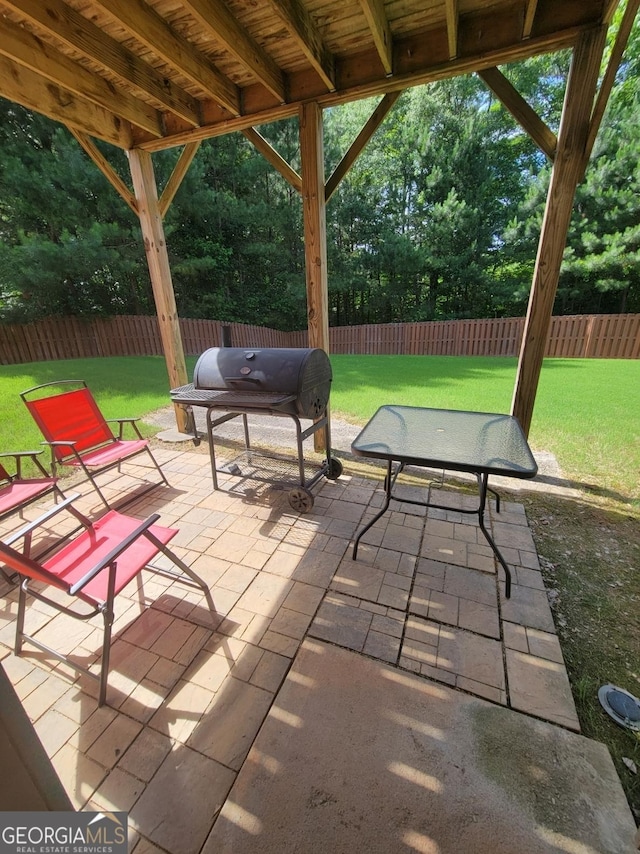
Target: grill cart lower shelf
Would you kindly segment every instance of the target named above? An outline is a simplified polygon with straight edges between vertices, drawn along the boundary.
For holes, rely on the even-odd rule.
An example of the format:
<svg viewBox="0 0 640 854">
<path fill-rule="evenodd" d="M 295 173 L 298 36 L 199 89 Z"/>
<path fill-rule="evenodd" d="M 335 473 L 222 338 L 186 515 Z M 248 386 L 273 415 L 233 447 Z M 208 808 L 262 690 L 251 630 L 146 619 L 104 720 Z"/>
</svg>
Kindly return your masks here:
<svg viewBox="0 0 640 854">
<path fill-rule="evenodd" d="M 217 468 L 214 432 L 216 427 L 238 417 L 242 418 L 246 456 L 251 461 L 251 448 L 247 415 L 252 414 L 270 415 L 289 418 L 294 422 L 297 453 L 298 485 L 292 484 L 288 494 L 289 505 L 298 512 L 307 514 L 314 506 L 314 497 L 311 489 L 323 476 L 331 480 L 338 479 L 343 469 L 341 461 L 331 455 L 331 444 L 329 418 L 326 410 L 304 430 L 300 418 L 290 411 L 282 411 L 281 407 L 288 407 L 295 397 L 291 395 L 266 392 L 253 392 L 248 395 L 231 391 L 202 390 L 194 388 L 193 383 L 174 389 L 170 392 L 173 403 L 206 408 L 206 424 L 209 447 L 213 488 L 218 489 L 218 472 L 229 474 L 242 473 L 233 466 L 222 469 Z M 305 467 L 303 443 L 321 429 L 324 433 L 326 458 L 311 476 L 307 476 Z M 252 479 L 271 483 L 272 479 L 259 477 L 252 473 Z"/>
</svg>

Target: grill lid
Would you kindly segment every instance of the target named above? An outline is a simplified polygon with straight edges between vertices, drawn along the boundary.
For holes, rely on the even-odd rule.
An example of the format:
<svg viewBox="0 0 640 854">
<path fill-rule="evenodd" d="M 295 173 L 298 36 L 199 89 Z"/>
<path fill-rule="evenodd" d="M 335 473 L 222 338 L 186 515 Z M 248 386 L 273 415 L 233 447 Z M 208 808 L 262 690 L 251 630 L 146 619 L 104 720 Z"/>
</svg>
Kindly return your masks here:
<svg viewBox="0 0 640 854">
<path fill-rule="evenodd" d="M 194 369 L 193 382 L 194 390 L 199 391 L 236 393 L 236 399 L 226 398 L 227 405 L 251 407 L 258 404 L 260 396 L 277 394 L 280 398 L 272 403 L 264 402 L 264 408 L 272 405 L 277 408 L 288 405 L 301 416 L 311 418 L 320 417 L 327 407 L 332 376 L 330 361 L 325 351 L 319 348 L 269 348 L 259 349 L 237 348 L 209 348 L 199 358 Z M 216 396 L 215 405 L 223 406 L 225 402 Z"/>
</svg>

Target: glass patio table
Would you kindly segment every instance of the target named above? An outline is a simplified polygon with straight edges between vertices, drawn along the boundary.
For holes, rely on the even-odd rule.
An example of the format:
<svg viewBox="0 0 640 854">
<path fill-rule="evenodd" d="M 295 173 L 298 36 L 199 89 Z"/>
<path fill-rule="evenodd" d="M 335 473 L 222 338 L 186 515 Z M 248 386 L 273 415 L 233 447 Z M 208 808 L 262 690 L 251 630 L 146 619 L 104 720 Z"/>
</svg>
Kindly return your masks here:
<svg viewBox="0 0 640 854">
<path fill-rule="evenodd" d="M 500 512 L 500 496 L 487 484 L 491 474 L 519 478 L 533 478 L 537 472 L 537 465 L 519 423 L 515 417 L 501 414 L 392 405 L 386 405 L 379 408 L 353 442 L 353 455 L 386 461 L 385 500 L 381 509 L 356 536 L 352 559 L 356 559 L 360 539 L 386 512 L 392 500 L 445 510 L 451 508 L 434 502 L 411 500 L 394 496 L 393 490 L 398 477 L 406 465 L 470 473 L 476 476 L 479 495 L 478 507 L 471 509 L 463 509 L 458 512 L 477 515 L 484 536 L 504 570 L 506 579 L 505 594 L 508 599 L 511 592 L 511 572 L 485 524 L 487 492 L 492 492 L 496 498 L 496 510 Z"/>
</svg>

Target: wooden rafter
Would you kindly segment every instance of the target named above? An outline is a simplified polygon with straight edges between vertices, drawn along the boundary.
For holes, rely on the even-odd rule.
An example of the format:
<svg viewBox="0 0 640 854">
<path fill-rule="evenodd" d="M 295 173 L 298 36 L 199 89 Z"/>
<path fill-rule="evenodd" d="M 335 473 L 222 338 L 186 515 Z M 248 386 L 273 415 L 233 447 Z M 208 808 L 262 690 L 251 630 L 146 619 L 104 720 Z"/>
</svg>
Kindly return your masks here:
<svg viewBox="0 0 640 854">
<path fill-rule="evenodd" d="M 326 183 L 325 192 L 325 201 L 329 200 L 342 180 L 356 161 L 370 139 L 400 96 L 400 92 L 386 94 L 377 106 L 348 150 Z"/>
<path fill-rule="evenodd" d="M 481 78 L 537 145 L 553 163 L 557 146 L 557 137 L 542 120 L 504 75 L 496 67 L 477 72 Z"/>
<path fill-rule="evenodd" d="M 258 80 L 262 84 L 282 102 L 285 102 L 285 87 L 283 74 L 265 51 L 248 34 L 239 24 L 222 0 L 182 0 L 185 6 L 204 30 L 217 40 L 243 64 L 248 67 Z"/>
<path fill-rule="evenodd" d="M 185 145 L 159 199 L 158 206 L 161 217 L 164 218 L 168 209 L 186 174 L 200 146 L 201 142 L 196 142 Z"/>
<path fill-rule="evenodd" d="M 85 134 L 72 127 L 68 127 L 69 131 L 112 186 L 118 193 L 124 201 L 135 214 L 138 215 L 138 209 L 134 193 L 127 186 L 108 161 L 102 154 L 93 141 Z"/>
<path fill-rule="evenodd" d="M 378 56 L 387 75 L 391 74 L 393 70 L 393 39 L 388 19 L 384 7 L 383 0 L 360 0 L 364 14 L 373 37 Z"/>
<path fill-rule="evenodd" d="M 4 0 L 3 5 L 19 13 L 28 21 L 36 25 L 62 43 L 102 66 L 114 75 L 160 103 L 167 110 L 175 114 L 193 127 L 200 125 L 200 110 L 197 100 L 158 73 L 134 54 L 106 35 L 95 25 L 60 0 L 47 0 L 46 5 L 39 0 Z"/>
<path fill-rule="evenodd" d="M 538 53 L 571 48 L 575 42 L 577 32 L 570 30 L 529 39 L 519 44 L 517 48 L 499 49 L 483 52 L 481 56 L 475 55 L 462 57 L 425 68 L 413 50 L 416 44 L 412 39 L 397 41 L 396 53 L 403 56 L 403 67 L 382 82 L 378 79 L 370 80 L 362 74 L 363 61 L 341 63 L 337 70 L 337 77 L 350 78 L 352 86 L 333 92 L 318 93 L 314 98 L 323 108 L 336 106 L 361 98 L 378 96 L 387 92 L 400 91 L 414 86 L 445 79 L 455 75 L 470 73 L 484 68 L 498 66 L 511 61 L 521 60 Z M 253 103 L 246 114 L 233 119 L 225 118 L 208 120 L 200 129 L 174 131 L 169 140 L 158 141 L 143 139 L 136 140 L 136 145 L 144 150 L 155 151 L 198 139 L 211 138 L 248 127 L 265 124 L 277 120 L 297 116 L 300 104 L 298 100 L 308 91 L 308 78 L 298 83 L 296 76 L 292 73 L 289 77 L 289 90 L 291 102 L 284 105 L 265 105 L 263 109 L 257 109 Z M 428 51 L 432 49 L 427 33 L 421 38 L 421 50 Z"/>
<path fill-rule="evenodd" d="M 74 63 L 71 59 L 59 54 L 52 48 L 22 28 L 0 18 L 0 54 L 25 67 L 49 81 L 62 87 L 80 98 L 96 104 L 142 128 L 157 138 L 162 136 L 163 129 L 159 113 L 144 102 L 124 92 L 118 92 L 101 77 Z"/>
<path fill-rule="evenodd" d="M 3 81 L 3 96 L 12 101 L 61 123 L 78 128 L 91 135 L 125 149 L 132 147 L 131 124 L 122 120 L 105 109 L 78 97 L 74 93 L 48 81 L 40 75 L 0 55 L 0 77 Z"/>
<path fill-rule="evenodd" d="M 302 181 L 301 177 L 290 165 L 271 145 L 258 131 L 253 128 L 247 128 L 242 131 L 246 138 L 250 140 L 254 146 L 277 171 L 300 193 L 302 189 Z"/>
<path fill-rule="evenodd" d="M 517 61 L 539 54 L 573 47 L 580 34 L 612 14 L 617 0 L 566 0 L 562 2 L 475 0 L 401 0 L 345 0 L 344 8 L 328 0 L 117 0 L 0 0 L 3 20 L 28 33 L 33 47 L 12 53 L 33 68 L 46 61 L 47 80 L 74 94 L 70 116 L 65 115 L 66 100 L 44 99 L 52 108 L 46 113 L 95 136 L 96 123 L 84 128 L 77 124 L 78 91 L 91 74 L 103 79 L 101 91 L 91 92 L 95 104 L 130 125 L 134 145 L 150 152 L 295 116 L 301 104 L 314 101 L 324 108 Z M 0 96 L 11 97 L 16 83 L 1 76 Z M 63 86 L 72 63 L 80 70 L 72 85 Z"/>
<path fill-rule="evenodd" d="M 523 38 L 530 38 L 532 33 L 533 25 L 535 18 L 538 0 L 527 0 L 525 9 L 525 13 L 523 29 Z"/>
<path fill-rule="evenodd" d="M 454 60 L 458 53 L 458 0 L 445 0 L 446 24 L 449 59 Z"/>
<path fill-rule="evenodd" d="M 316 25 L 304 6 L 297 0 L 270 0 L 271 5 L 282 19 L 289 32 L 330 91 L 335 91 L 335 63 L 333 55 L 326 47 Z"/>
<path fill-rule="evenodd" d="M 240 101 L 237 87 L 223 75 L 200 53 L 184 38 L 174 31 L 163 18 L 141 0 L 99 0 L 101 6 L 108 12 L 137 39 L 179 72 L 208 93 L 210 97 L 234 115 L 240 115 Z"/>
</svg>

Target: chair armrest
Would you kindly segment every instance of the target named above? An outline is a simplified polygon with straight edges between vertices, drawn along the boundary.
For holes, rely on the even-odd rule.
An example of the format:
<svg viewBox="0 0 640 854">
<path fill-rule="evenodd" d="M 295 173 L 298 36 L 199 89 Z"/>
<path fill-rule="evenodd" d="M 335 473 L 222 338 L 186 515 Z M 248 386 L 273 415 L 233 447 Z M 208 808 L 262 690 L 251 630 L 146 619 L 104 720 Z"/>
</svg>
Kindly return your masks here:
<svg viewBox="0 0 640 854">
<path fill-rule="evenodd" d="M 74 595 L 80 590 L 100 572 L 109 566 L 134 542 L 148 530 L 160 518 L 159 514 L 153 514 L 146 519 L 120 543 L 106 555 L 79 580 L 69 588 L 69 594 Z"/>
<path fill-rule="evenodd" d="M 75 500 L 80 497 L 80 493 L 74 493 L 52 507 L 40 516 L 2 541 L 7 545 L 11 545 L 17 541 L 29 535 L 37 528 L 45 522 L 56 515 L 62 510 L 68 507 Z"/>
<path fill-rule="evenodd" d="M 0 452 L 0 459 L 5 458 L 10 458 L 14 460 L 16 470 L 15 477 L 20 480 L 22 476 L 22 461 L 27 458 L 30 458 L 40 471 L 43 474 L 47 477 L 49 477 L 49 473 L 44 469 L 41 462 L 37 458 L 42 452 L 42 450 L 25 450 L 27 451 L 4 452 Z"/>
<path fill-rule="evenodd" d="M 140 420 L 137 416 L 133 418 L 123 418 L 105 419 L 107 424 L 114 423 L 119 424 L 118 437 L 122 441 L 124 432 L 124 425 L 127 424 L 131 425 L 138 438 L 142 438 L 142 436 L 136 422 Z"/>
<path fill-rule="evenodd" d="M 55 462 L 56 460 L 55 449 L 59 447 L 68 448 L 69 450 L 69 455 L 73 454 L 78 461 L 81 461 L 81 456 L 76 448 L 77 440 L 57 440 L 53 441 L 43 441 L 43 444 L 50 448 L 52 469 L 54 469 Z"/>
</svg>

